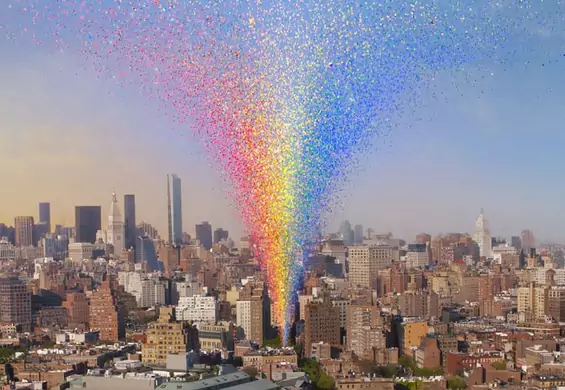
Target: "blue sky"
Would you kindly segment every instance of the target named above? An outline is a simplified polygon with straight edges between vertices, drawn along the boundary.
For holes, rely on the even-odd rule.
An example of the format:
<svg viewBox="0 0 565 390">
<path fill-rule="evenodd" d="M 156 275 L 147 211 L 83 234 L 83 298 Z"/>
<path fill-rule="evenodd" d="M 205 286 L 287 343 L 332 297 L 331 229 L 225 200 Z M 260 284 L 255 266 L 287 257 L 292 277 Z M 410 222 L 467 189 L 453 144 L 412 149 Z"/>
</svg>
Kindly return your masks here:
<svg viewBox="0 0 565 390">
<path fill-rule="evenodd" d="M 471 231 L 478 211 L 484 206 L 494 234 L 509 236 L 529 227 L 537 237 L 562 241 L 565 224 L 565 182 L 561 178 L 565 161 L 565 109 L 565 31 L 539 28 L 526 39 L 511 42 L 509 47 L 516 51 L 504 65 L 484 63 L 458 71 L 438 74 L 430 84 L 410 93 L 420 93 L 419 105 L 410 106 L 394 119 L 391 134 L 378 140 L 375 153 L 362 158 L 362 168 L 346 186 L 341 208 L 333 213 L 331 226 L 335 229 L 342 219 L 408 238 L 419 232 Z M 185 230 L 192 234 L 195 223 L 204 220 L 238 233 L 242 231 L 236 212 L 225 195 L 225 187 L 198 144 L 158 110 L 158 105 L 142 97 L 134 87 L 120 88 L 111 81 L 97 79 L 93 71 L 83 68 L 81 59 L 70 53 L 58 53 L 25 39 L 8 38 L 0 41 L 0 162 L 4 168 L 3 183 L 10 185 L 0 193 L 0 221 L 10 222 L 15 215 L 35 215 L 38 201 L 51 201 L 55 222 L 72 224 L 74 204 L 110 204 L 112 191 L 137 194 L 138 218 L 146 220 L 165 232 L 166 214 L 165 173 L 178 173 L 183 180 Z M 561 11 L 544 5 L 544 12 Z"/>
</svg>

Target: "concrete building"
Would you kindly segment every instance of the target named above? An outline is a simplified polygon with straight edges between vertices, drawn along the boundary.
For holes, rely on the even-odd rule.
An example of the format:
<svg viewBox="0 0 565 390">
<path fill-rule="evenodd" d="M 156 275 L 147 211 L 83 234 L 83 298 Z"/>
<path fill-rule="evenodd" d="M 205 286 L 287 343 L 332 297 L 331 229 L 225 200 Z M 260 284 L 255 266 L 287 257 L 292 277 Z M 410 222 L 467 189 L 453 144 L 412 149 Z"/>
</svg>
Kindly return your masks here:
<svg viewBox="0 0 565 390">
<path fill-rule="evenodd" d="M 114 256 L 119 256 L 126 246 L 125 243 L 125 231 L 123 218 L 118 203 L 117 197 L 115 191 L 112 195 L 112 201 L 110 207 L 110 212 L 108 218 L 107 237 L 108 241 L 107 243 L 112 245 L 114 249 Z"/>
<path fill-rule="evenodd" d="M 528 287 L 519 287 L 517 292 L 518 298 L 517 307 L 519 313 L 524 313 L 528 320 L 543 320 L 548 312 L 549 296 L 550 287 L 546 286 L 539 286 L 532 282 Z"/>
<path fill-rule="evenodd" d="M 215 323 L 218 319 L 218 305 L 215 297 L 211 296 L 194 296 L 190 297 L 180 297 L 175 313 L 177 321 L 202 322 L 207 323 Z"/>
<path fill-rule="evenodd" d="M 349 248 L 349 278 L 350 282 L 353 286 L 357 286 L 369 288 L 373 288 L 377 280 L 378 271 L 384 269 L 391 267 L 393 262 L 394 257 L 393 248 L 389 246 L 365 245 L 356 245 Z"/>
<path fill-rule="evenodd" d="M 92 258 L 94 249 L 94 245 L 90 243 L 78 242 L 68 244 L 68 254 L 73 264 L 80 264 L 83 260 Z"/>
<path fill-rule="evenodd" d="M 477 243 L 479 247 L 481 257 L 490 258 L 492 257 L 492 238 L 489 226 L 488 221 L 484 215 L 482 208 L 481 212 L 477 218 L 475 225 L 475 231 L 473 235 L 473 241 Z"/>
<path fill-rule="evenodd" d="M 328 298 L 321 302 L 311 302 L 307 304 L 305 314 L 305 355 L 310 357 L 312 349 L 312 345 L 316 343 L 324 342 L 336 347 L 340 345 L 340 319 L 338 310 L 332 306 Z"/>
<path fill-rule="evenodd" d="M 0 322 L 21 326 L 23 331 L 30 331 L 31 329 L 32 318 L 31 311 L 31 294 L 23 281 L 15 277 L 11 277 L 9 278 L 0 278 L 0 309 Z"/>
<path fill-rule="evenodd" d="M 184 354 L 191 351 L 199 351 L 200 347 L 198 334 L 198 330 L 194 327 L 185 322 L 178 322 L 174 321 L 174 309 L 170 307 L 165 308 L 161 308 L 159 312 L 159 317 L 157 321 L 149 325 L 149 329 L 146 332 L 147 337 L 146 341 L 142 346 L 142 361 L 147 364 L 166 365 L 168 354 Z"/>
<path fill-rule="evenodd" d="M 87 299 L 85 294 L 81 292 L 69 292 L 65 294 L 66 298 L 61 305 L 67 310 L 67 318 L 68 326 L 73 329 L 77 328 L 86 330 L 89 329 L 89 319 L 90 315 L 89 302 Z"/>
<path fill-rule="evenodd" d="M 26 246 L 30 246 L 34 245 L 33 238 L 34 218 L 30 216 L 19 216 L 15 218 L 15 245 L 21 247 Z"/>
<path fill-rule="evenodd" d="M 125 339 L 125 321 L 123 308 L 117 300 L 108 280 L 105 280 L 98 290 L 94 291 L 90 299 L 89 322 L 91 329 L 100 333 L 100 339 L 106 341 L 116 341 Z"/>
</svg>

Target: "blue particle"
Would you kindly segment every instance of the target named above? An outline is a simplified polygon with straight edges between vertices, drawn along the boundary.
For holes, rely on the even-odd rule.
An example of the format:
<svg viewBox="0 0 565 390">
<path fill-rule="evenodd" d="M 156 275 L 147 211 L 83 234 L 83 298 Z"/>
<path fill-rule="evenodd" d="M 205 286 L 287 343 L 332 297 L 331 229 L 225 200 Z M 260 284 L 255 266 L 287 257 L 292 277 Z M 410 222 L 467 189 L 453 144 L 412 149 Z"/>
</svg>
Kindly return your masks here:
<svg viewBox="0 0 565 390">
<path fill-rule="evenodd" d="M 89 33 L 88 38 L 89 40 L 93 40 L 93 36 L 90 34 Z"/>
</svg>

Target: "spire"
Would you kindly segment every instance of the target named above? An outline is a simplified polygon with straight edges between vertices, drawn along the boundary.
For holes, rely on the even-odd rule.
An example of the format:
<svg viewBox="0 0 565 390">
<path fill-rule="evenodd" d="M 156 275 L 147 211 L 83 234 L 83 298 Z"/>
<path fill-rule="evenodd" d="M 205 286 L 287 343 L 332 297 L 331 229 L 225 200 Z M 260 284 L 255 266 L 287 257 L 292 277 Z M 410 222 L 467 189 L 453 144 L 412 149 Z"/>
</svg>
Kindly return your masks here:
<svg viewBox="0 0 565 390">
<path fill-rule="evenodd" d="M 112 194 L 112 202 L 110 207 L 109 222 L 109 223 L 116 222 L 123 222 L 122 220 L 122 216 L 121 211 L 119 207 L 116 192 L 115 194 L 115 190 Z"/>
</svg>

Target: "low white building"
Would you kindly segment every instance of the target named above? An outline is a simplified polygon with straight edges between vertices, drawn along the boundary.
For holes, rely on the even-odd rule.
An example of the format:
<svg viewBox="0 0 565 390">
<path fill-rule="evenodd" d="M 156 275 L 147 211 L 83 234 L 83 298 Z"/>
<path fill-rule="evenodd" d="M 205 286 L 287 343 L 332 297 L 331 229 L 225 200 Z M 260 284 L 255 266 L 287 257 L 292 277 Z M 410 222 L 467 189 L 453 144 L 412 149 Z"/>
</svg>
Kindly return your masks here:
<svg viewBox="0 0 565 390">
<path fill-rule="evenodd" d="M 206 322 L 215 323 L 218 318 L 218 306 L 215 297 L 209 296 L 192 296 L 190 297 L 180 297 L 177 307 L 175 311 L 177 321 Z"/>
</svg>

